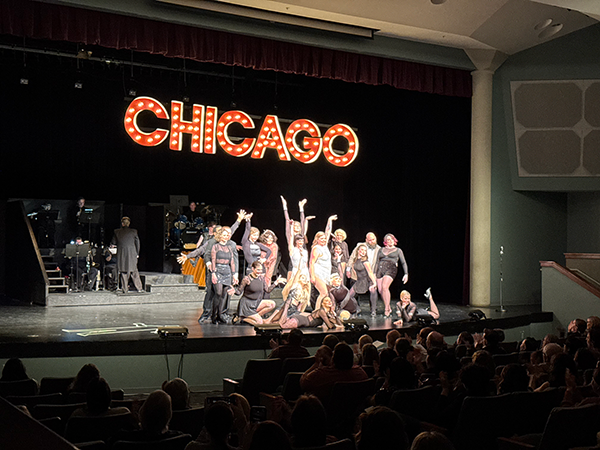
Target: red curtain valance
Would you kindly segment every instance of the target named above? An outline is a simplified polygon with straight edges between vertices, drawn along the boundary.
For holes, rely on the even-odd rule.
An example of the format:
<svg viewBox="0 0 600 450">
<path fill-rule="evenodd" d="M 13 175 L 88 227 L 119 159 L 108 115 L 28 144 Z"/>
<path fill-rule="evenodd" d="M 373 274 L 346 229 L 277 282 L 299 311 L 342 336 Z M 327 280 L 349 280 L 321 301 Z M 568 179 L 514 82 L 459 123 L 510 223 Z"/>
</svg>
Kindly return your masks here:
<svg viewBox="0 0 600 450">
<path fill-rule="evenodd" d="M 129 49 L 172 57 L 193 59 L 198 61 L 240 66 L 260 70 L 272 70 L 303 75 L 376 85 L 389 85 L 396 88 L 452 96 L 471 97 L 471 76 L 468 71 L 326 49 L 180 25 L 29 0 L 0 0 L 0 34 L 4 34 L 41 39 L 69 41 L 118 49 Z"/>
</svg>

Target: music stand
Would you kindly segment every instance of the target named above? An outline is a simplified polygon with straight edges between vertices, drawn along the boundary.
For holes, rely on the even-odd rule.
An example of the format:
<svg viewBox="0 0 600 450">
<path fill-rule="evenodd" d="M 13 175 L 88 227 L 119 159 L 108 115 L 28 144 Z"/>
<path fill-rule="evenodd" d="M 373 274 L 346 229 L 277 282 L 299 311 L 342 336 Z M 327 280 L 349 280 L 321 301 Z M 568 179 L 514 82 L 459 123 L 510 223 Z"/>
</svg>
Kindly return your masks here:
<svg viewBox="0 0 600 450">
<path fill-rule="evenodd" d="M 80 217 L 80 224 L 88 224 L 88 234 L 87 238 L 92 242 L 97 242 L 92 237 L 91 228 L 92 230 L 92 224 L 99 224 L 101 221 L 101 216 L 100 212 L 96 209 L 89 207 L 85 207 Z"/>
<path fill-rule="evenodd" d="M 81 255 L 85 258 L 88 254 L 90 250 L 90 243 L 83 243 L 81 244 L 67 244 L 65 250 L 65 256 L 71 259 L 71 275 L 73 272 L 73 258 L 75 258 L 75 271 L 76 275 L 75 280 L 75 285 L 76 287 L 75 292 L 79 292 L 79 262 Z"/>
</svg>

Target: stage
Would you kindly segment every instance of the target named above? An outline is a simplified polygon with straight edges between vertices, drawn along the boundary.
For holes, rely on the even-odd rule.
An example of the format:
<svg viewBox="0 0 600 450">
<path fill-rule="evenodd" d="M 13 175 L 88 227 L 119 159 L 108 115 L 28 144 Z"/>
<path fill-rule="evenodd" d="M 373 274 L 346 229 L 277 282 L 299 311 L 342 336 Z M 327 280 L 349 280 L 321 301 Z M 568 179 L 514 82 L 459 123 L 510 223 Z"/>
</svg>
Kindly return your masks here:
<svg viewBox="0 0 600 450">
<path fill-rule="evenodd" d="M 197 320 L 202 311 L 203 290 L 197 288 L 183 297 L 181 292 L 162 292 L 121 295 L 105 291 L 61 294 L 72 299 L 77 306 L 51 306 L 26 305 L 6 300 L 0 304 L 0 358 L 19 357 L 23 358 L 134 355 L 155 355 L 167 353 L 207 353 L 267 349 L 270 336 L 257 335 L 254 327 L 245 324 L 227 325 L 199 324 Z M 552 312 L 543 312 L 537 306 L 511 306 L 503 313 L 494 308 L 472 308 L 438 302 L 441 318 L 437 329 L 446 336 L 454 336 L 465 330 L 476 332 L 488 328 L 517 329 L 535 324 L 552 323 Z M 366 302 L 361 304 L 365 320 L 374 339 L 385 341 L 385 335 L 393 326 L 394 319 L 384 319 L 381 314 L 372 320 Z M 174 337 L 164 339 L 158 336 L 157 329 L 165 326 L 183 326 L 189 329 L 188 338 Z M 321 329 L 304 328 L 306 347 L 317 347 L 325 334 Z M 488 320 L 471 321 L 468 313 L 475 309 L 482 310 Z M 354 342 L 362 332 L 339 331 L 340 338 Z M 400 329 L 414 336 L 418 329 L 418 325 Z M 233 298 L 229 311 L 234 311 L 237 306 L 237 297 Z M 279 306 L 282 298 L 274 298 Z"/>
</svg>

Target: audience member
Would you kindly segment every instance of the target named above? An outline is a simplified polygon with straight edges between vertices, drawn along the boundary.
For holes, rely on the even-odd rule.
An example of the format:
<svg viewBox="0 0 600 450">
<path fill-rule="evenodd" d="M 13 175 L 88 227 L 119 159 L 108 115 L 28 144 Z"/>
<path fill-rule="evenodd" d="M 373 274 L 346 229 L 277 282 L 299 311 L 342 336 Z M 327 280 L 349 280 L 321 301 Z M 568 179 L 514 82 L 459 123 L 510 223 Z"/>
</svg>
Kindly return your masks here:
<svg viewBox="0 0 600 450">
<path fill-rule="evenodd" d="M 318 447 L 326 444 L 326 430 L 327 422 L 326 411 L 318 397 L 311 395 L 303 395 L 297 400 L 291 415 L 292 441 L 294 448 Z"/>
<path fill-rule="evenodd" d="M 2 374 L 0 381 L 18 381 L 30 379 L 28 375 L 27 375 L 25 366 L 23 362 L 18 358 L 11 358 L 6 361 L 3 367 Z"/>
<path fill-rule="evenodd" d="M 263 421 L 265 422 L 258 423 L 252 432 L 249 444 L 246 448 L 248 450 L 291 450 L 292 448 L 289 437 L 283 428 L 275 422 L 271 421 Z"/>
<path fill-rule="evenodd" d="M 189 409 L 189 400 L 190 394 L 189 387 L 186 381 L 180 378 L 175 378 L 171 380 L 163 382 L 162 389 L 164 391 L 171 397 L 172 411 L 184 410 Z"/>
<path fill-rule="evenodd" d="M 482 349 L 488 352 L 492 355 L 499 354 L 506 354 L 506 352 L 500 344 L 502 341 L 503 336 L 495 329 L 491 329 L 485 328 L 483 336 L 483 347 Z"/>
<path fill-rule="evenodd" d="M 587 324 L 585 320 L 578 318 L 571 321 L 568 326 L 567 331 L 570 334 L 574 334 L 583 336 L 586 332 L 587 328 Z"/>
<path fill-rule="evenodd" d="M 540 344 L 535 338 L 531 337 L 526 337 L 528 338 L 523 339 L 519 347 L 519 352 L 528 352 L 526 351 L 532 352 L 538 350 Z"/>
<path fill-rule="evenodd" d="M 411 446 L 409 450 L 454 450 L 454 447 L 451 442 L 446 436 L 439 432 L 435 431 L 424 431 L 415 437 Z"/>
<path fill-rule="evenodd" d="M 514 392 L 529 391 L 529 376 L 525 367 L 519 364 L 513 363 L 505 366 L 502 371 L 500 376 L 500 380 L 498 384 L 498 394 L 505 394 Z"/>
<path fill-rule="evenodd" d="M 185 450 L 234 450 L 239 448 L 230 446 L 228 441 L 234 422 L 234 415 L 230 406 L 224 402 L 217 402 L 207 407 L 204 414 L 204 426 L 206 433 L 206 440 L 201 440 L 204 436 L 204 432 L 199 436 L 198 440 L 192 441 L 186 446 Z"/>
<path fill-rule="evenodd" d="M 362 347 L 362 355 L 361 360 L 363 366 L 374 366 L 378 362 L 379 358 L 379 353 L 376 347 L 372 343 L 368 343 Z"/>
<path fill-rule="evenodd" d="M 335 347 L 332 359 L 333 366 L 325 366 L 320 364 L 320 361 L 316 361 L 302 376 L 300 380 L 301 387 L 307 392 L 315 395 L 322 401 L 327 398 L 334 383 L 342 381 L 361 381 L 369 378 L 361 367 L 353 365 L 354 361 L 353 352 L 351 348 L 345 343 L 340 342 Z"/>
<path fill-rule="evenodd" d="M 428 335 L 426 339 L 426 347 L 428 352 L 433 349 L 439 349 L 441 350 L 446 348 L 446 344 L 444 340 L 444 336 L 440 333 L 436 331 L 431 331 Z"/>
<path fill-rule="evenodd" d="M 81 417 L 116 415 L 130 412 L 129 408 L 123 407 L 110 408 L 112 400 L 111 395 L 111 390 L 109 385 L 104 378 L 93 378 L 88 384 L 86 394 L 86 407 L 77 409 L 72 413 L 71 417 Z"/>
<path fill-rule="evenodd" d="M 395 344 L 397 339 L 399 339 L 401 336 L 399 331 L 394 329 L 394 330 L 389 331 L 386 335 L 386 340 L 387 348 L 394 349 Z"/>
<path fill-rule="evenodd" d="M 600 359 L 600 327 L 594 327 L 589 329 L 587 335 L 587 346 L 598 359 Z"/>
<path fill-rule="evenodd" d="M 87 392 L 87 386 L 91 380 L 100 377 L 100 372 L 96 365 L 90 363 L 84 365 L 80 370 L 71 384 L 67 390 L 68 393 L 72 392 L 85 393 Z"/>
<path fill-rule="evenodd" d="M 559 337 L 554 334 L 550 333 L 549 332 L 544 338 L 541 345 L 542 350 L 547 344 L 554 343 L 558 344 L 560 342 Z"/>
<path fill-rule="evenodd" d="M 600 326 L 600 317 L 596 316 L 589 316 L 586 321 L 587 329 L 588 333 L 590 329 L 595 328 L 599 328 Z"/>
<path fill-rule="evenodd" d="M 357 450 L 407 450 L 409 446 L 404 422 L 398 413 L 384 406 L 378 406 L 365 413 L 361 414 L 359 421 L 359 430 L 356 436 L 356 444 Z"/>
<path fill-rule="evenodd" d="M 302 346 L 303 334 L 302 330 L 298 328 L 294 328 L 289 333 L 283 344 L 275 346 L 267 358 L 281 358 L 279 359 L 310 357 L 310 354 L 306 348 Z M 275 341 L 271 340 L 274 344 Z"/>
<path fill-rule="evenodd" d="M 340 342 L 338 337 L 333 334 L 329 334 L 324 337 L 322 344 L 323 345 L 327 346 L 333 351 L 336 345 Z"/>
</svg>

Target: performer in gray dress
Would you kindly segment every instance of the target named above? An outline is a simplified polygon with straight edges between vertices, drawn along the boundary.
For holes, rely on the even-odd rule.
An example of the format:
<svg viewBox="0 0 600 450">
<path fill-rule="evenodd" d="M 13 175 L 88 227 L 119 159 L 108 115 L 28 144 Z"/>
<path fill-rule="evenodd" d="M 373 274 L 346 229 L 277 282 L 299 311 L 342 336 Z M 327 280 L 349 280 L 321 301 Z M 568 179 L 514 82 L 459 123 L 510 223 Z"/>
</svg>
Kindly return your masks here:
<svg viewBox="0 0 600 450">
<path fill-rule="evenodd" d="M 129 227 L 131 222 L 129 217 L 124 216 L 121 220 L 121 228 L 114 230 L 114 234 L 110 244 L 117 245 L 117 269 L 121 277 L 122 289 L 124 293 L 128 293 L 128 285 L 130 276 L 132 277 L 135 286 L 138 292 L 142 292 L 143 288 L 137 266 L 137 262 L 139 257 L 140 243 L 137 230 Z"/>
</svg>

